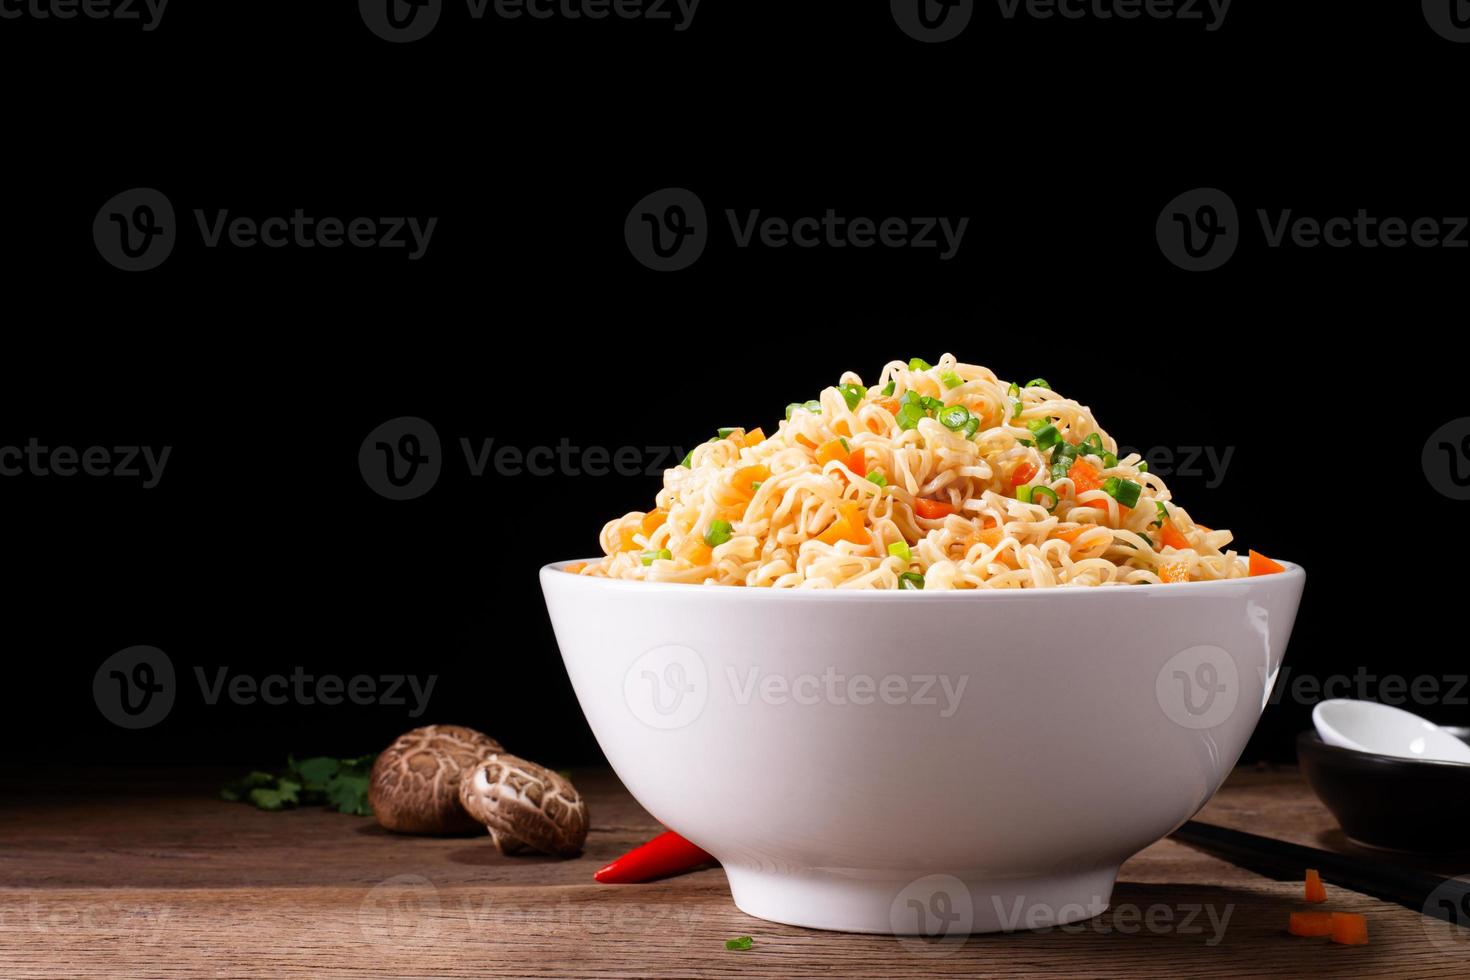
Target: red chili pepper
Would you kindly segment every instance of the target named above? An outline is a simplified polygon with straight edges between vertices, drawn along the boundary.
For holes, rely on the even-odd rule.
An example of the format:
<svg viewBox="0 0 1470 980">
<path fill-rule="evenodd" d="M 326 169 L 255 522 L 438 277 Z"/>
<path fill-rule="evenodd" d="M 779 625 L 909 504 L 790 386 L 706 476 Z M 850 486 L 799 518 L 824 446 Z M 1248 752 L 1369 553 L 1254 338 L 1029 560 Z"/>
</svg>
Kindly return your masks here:
<svg viewBox="0 0 1470 980">
<path fill-rule="evenodd" d="M 712 856 L 672 831 L 666 831 L 657 837 L 627 853 L 596 872 L 594 877 L 597 882 L 614 884 L 643 882 L 685 872 L 715 860 Z"/>
</svg>

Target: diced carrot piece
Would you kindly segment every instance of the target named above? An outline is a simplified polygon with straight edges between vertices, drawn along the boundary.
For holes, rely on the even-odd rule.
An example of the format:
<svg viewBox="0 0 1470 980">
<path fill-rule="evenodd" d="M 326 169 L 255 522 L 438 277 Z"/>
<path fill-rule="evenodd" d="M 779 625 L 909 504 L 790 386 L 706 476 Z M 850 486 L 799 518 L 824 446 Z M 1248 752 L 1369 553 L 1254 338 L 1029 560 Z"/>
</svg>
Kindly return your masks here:
<svg viewBox="0 0 1470 980">
<path fill-rule="evenodd" d="M 871 535 L 863 525 L 859 504 L 853 501 L 843 501 L 838 504 L 839 515 L 828 528 L 818 535 L 817 539 L 833 546 L 839 541 L 844 540 L 863 545 L 871 544 Z"/>
<path fill-rule="evenodd" d="M 731 479 L 731 489 L 745 498 L 753 497 L 755 490 L 753 485 L 758 482 L 762 482 L 769 478 L 771 474 L 768 468 L 763 465 L 758 464 L 738 469 Z"/>
<path fill-rule="evenodd" d="M 846 458 L 845 465 L 857 475 L 861 477 L 866 476 L 866 469 L 865 456 L 863 450 L 859 449 L 854 449 Z"/>
<path fill-rule="evenodd" d="M 634 540 L 634 535 L 638 532 L 638 528 L 625 525 L 620 530 L 620 551 L 626 551 L 633 550 L 638 547 Z"/>
<path fill-rule="evenodd" d="M 940 519 L 955 512 L 955 508 L 950 503 L 924 498 L 916 498 L 914 502 L 914 511 L 919 518 L 935 520 Z"/>
<path fill-rule="evenodd" d="M 1021 463 L 1012 474 L 1009 481 L 1010 487 L 1013 491 L 1018 487 L 1027 483 L 1036 475 L 1038 468 L 1034 462 L 1027 460 Z"/>
<path fill-rule="evenodd" d="M 892 396 L 875 399 L 874 403 L 895 415 L 899 412 L 901 405 L 899 399 Z"/>
<path fill-rule="evenodd" d="M 1369 943 L 1368 926 L 1366 916 L 1354 913 L 1332 912 L 1331 942 L 1347 945 L 1365 945 Z"/>
<path fill-rule="evenodd" d="M 1182 561 L 1166 562 L 1160 565 L 1159 570 L 1160 579 L 1166 583 L 1185 582 L 1189 580 L 1188 572 L 1189 566 L 1188 562 Z"/>
<path fill-rule="evenodd" d="M 1334 913 L 1328 912 L 1293 912 L 1289 914 L 1288 931 L 1291 935 L 1305 937 L 1320 937 L 1329 936 L 1333 933 L 1334 925 Z"/>
<path fill-rule="evenodd" d="M 840 439 L 834 439 L 823 444 L 816 450 L 816 460 L 819 465 L 825 465 L 827 462 L 844 458 L 849 452 Z"/>
<path fill-rule="evenodd" d="M 1077 494 L 1102 488 L 1103 480 L 1099 471 L 1085 459 L 1077 458 L 1072 464 L 1067 474 L 1073 482 Z"/>
<path fill-rule="evenodd" d="M 1249 576 L 1257 576 L 1285 572 L 1285 567 L 1257 552 L 1249 550 Z"/>
<path fill-rule="evenodd" d="M 1164 545 L 1182 550 L 1190 547 L 1188 540 L 1175 526 L 1172 521 L 1165 520 L 1161 529 L 1161 540 Z"/>
<path fill-rule="evenodd" d="M 1316 869 L 1307 869 L 1305 876 L 1305 901 L 1313 903 L 1320 903 L 1327 901 L 1327 894 L 1319 873 Z"/>
<path fill-rule="evenodd" d="M 797 443 L 809 449 L 814 450 L 818 448 L 816 444 L 803 435 L 798 433 L 794 438 Z"/>
<path fill-rule="evenodd" d="M 578 574 L 586 567 L 586 563 L 582 562 L 576 562 L 565 566 L 564 571 L 571 574 Z"/>
<path fill-rule="evenodd" d="M 1004 536 L 1003 530 L 998 527 L 987 527 L 975 534 L 979 541 L 988 547 L 992 548 L 999 544 Z"/>
<path fill-rule="evenodd" d="M 712 559 L 712 550 L 708 544 L 698 538 L 691 535 L 685 538 L 678 551 L 678 556 L 684 558 L 694 565 L 699 566 L 709 564 Z"/>
<path fill-rule="evenodd" d="M 646 514 L 640 525 L 640 531 L 646 537 L 650 535 L 665 523 L 668 516 L 668 511 L 660 508 Z"/>
<path fill-rule="evenodd" d="M 1051 537 L 1070 543 L 1075 542 L 1078 537 L 1086 531 L 1097 525 L 1082 524 L 1075 527 L 1062 530 L 1053 531 Z"/>
<path fill-rule="evenodd" d="M 756 445 L 765 440 L 766 436 L 762 428 L 758 427 L 747 434 L 746 432 L 743 442 L 746 447 L 751 447 Z"/>
</svg>

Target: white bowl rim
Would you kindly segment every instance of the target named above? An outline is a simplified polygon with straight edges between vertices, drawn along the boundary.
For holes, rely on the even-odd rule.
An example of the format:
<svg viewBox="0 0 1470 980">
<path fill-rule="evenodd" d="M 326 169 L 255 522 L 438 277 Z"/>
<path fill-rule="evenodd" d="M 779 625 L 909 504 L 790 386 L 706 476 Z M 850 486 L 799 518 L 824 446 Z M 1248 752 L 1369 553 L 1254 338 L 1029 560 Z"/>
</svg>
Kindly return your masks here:
<svg viewBox="0 0 1470 980">
<path fill-rule="evenodd" d="M 885 597 L 882 601 L 903 597 L 909 600 L 928 601 L 997 601 L 1001 596 L 1037 598 L 1058 595 L 1136 594 L 1156 595 L 1161 593 L 1172 595 L 1223 592 L 1271 582 L 1303 581 L 1306 571 L 1297 563 L 1275 559 L 1286 571 L 1268 575 L 1206 581 L 1130 585 L 1117 587 L 1061 586 L 1037 588 L 922 590 L 837 588 L 763 588 L 739 586 L 712 586 L 702 583 L 658 582 L 579 575 L 566 576 L 590 588 L 630 589 L 648 592 L 686 592 L 694 590 L 711 595 L 773 596 L 836 599 L 847 601 L 863 597 L 872 598 Z M 597 558 L 559 560 L 542 566 L 539 573 L 561 572 L 568 564 L 601 560 Z M 793 601 L 785 597 L 779 601 Z"/>
</svg>

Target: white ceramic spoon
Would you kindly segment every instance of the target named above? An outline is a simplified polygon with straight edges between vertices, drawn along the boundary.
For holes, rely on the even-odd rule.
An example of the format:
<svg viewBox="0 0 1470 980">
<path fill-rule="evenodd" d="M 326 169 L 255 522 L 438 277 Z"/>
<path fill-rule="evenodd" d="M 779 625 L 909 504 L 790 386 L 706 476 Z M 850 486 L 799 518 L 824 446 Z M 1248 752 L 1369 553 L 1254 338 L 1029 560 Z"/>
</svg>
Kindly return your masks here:
<svg viewBox="0 0 1470 980">
<path fill-rule="evenodd" d="M 1470 746 L 1432 723 L 1409 711 L 1375 702 L 1345 699 L 1332 699 L 1318 703 L 1313 710 L 1313 724 L 1324 742 L 1335 746 L 1383 755 L 1429 761 L 1470 762 Z"/>
</svg>

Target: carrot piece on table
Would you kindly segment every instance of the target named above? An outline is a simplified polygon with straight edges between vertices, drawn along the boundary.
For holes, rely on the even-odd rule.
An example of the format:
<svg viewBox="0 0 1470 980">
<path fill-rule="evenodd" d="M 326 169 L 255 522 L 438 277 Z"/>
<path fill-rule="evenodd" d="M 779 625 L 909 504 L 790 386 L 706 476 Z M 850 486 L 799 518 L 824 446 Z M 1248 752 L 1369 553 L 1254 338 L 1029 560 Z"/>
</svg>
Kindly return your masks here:
<svg viewBox="0 0 1470 980">
<path fill-rule="evenodd" d="M 1038 469 L 1035 463 L 1027 460 L 1017 467 L 1011 476 L 1009 483 L 1013 491 L 1020 486 L 1025 484 L 1035 476 Z"/>
<path fill-rule="evenodd" d="M 1072 464 L 1068 471 L 1068 475 L 1074 484 L 1075 492 L 1079 494 L 1091 490 L 1101 489 L 1103 485 L 1103 480 L 1098 470 L 1083 458 L 1077 458 Z"/>
<path fill-rule="evenodd" d="M 1323 937 L 1332 935 L 1334 927 L 1334 913 L 1328 912 L 1292 912 L 1289 917 L 1288 932 L 1292 935 L 1306 937 Z"/>
<path fill-rule="evenodd" d="M 1163 544 L 1181 550 L 1189 548 L 1190 544 L 1187 539 L 1174 525 L 1171 521 L 1166 520 L 1161 529 L 1161 540 Z"/>
<path fill-rule="evenodd" d="M 1327 895 L 1318 871 L 1314 869 L 1307 869 L 1305 877 L 1305 901 L 1313 903 L 1320 903 L 1327 901 Z"/>
<path fill-rule="evenodd" d="M 1257 576 L 1285 572 L 1284 566 L 1253 550 L 1249 550 L 1249 576 Z"/>
<path fill-rule="evenodd" d="M 1332 942 L 1347 945 L 1366 945 L 1369 941 L 1367 919 L 1363 914 L 1331 912 L 1332 923 L 1331 938 Z"/>
<path fill-rule="evenodd" d="M 955 508 L 947 502 L 933 500 L 926 498 L 916 498 L 914 502 L 914 510 L 917 516 L 924 519 L 940 519 L 954 512 Z"/>
</svg>

